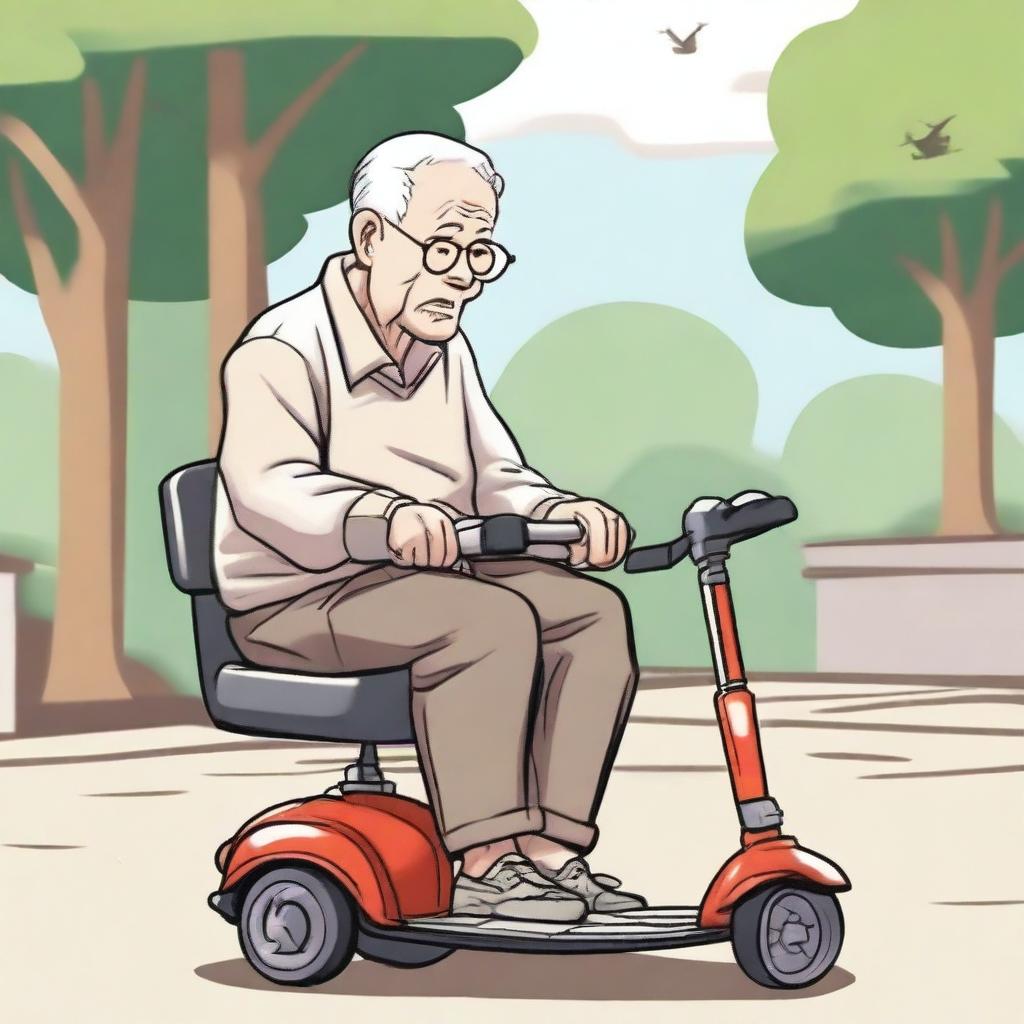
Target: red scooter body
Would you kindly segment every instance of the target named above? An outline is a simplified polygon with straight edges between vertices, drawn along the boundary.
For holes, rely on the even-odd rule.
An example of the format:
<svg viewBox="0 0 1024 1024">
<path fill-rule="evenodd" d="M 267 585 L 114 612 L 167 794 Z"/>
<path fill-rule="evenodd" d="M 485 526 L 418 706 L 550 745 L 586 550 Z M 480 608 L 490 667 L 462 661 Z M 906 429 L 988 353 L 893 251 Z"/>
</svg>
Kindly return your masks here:
<svg viewBox="0 0 1024 1024">
<path fill-rule="evenodd" d="M 245 824 L 238 833 L 218 850 L 217 862 L 222 871 L 221 892 L 231 892 L 253 872 L 270 863 L 307 862 L 329 872 L 353 897 L 366 916 L 380 925 L 395 924 L 411 918 L 448 913 L 453 881 L 451 865 L 442 845 L 431 809 L 421 802 L 395 795 L 353 793 L 342 796 L 320 796 L 271 808 Z"/>
</svg>

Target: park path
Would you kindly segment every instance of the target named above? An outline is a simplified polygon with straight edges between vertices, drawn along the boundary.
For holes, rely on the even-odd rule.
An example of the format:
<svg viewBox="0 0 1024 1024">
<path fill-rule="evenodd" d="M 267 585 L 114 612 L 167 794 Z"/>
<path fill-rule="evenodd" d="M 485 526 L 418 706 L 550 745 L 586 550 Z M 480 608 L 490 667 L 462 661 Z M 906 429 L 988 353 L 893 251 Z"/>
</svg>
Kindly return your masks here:
<svg viewBox="0 0 1024 1024">
<path fill-rule="evenodd" d="M 843 864 L 855 885 L 844 901 L 848 937 L 837 969 L 817 987 L 790 993 L 770 993 L 748 982 L 733 964 L 728 946 L 610 957 L 534 957 L 462 952 L 433 967 L 408 972 L 356 960 L 340 978 L 318 989 L 275 990 L 242 962 L 233 930 L 205 907 L 205 896 L 217 883 L 211 856 L 220 841 L 262 806 L 319 791 L 332 783 L 350 750 L 325 744 L 262 741 L 189 726 L 0 741 L 0 880 L 5 922 L 0 974 L 3 1018 L 15 1024 L 62 1020 L 131 1024 L 373 1020 L 375 1024 L 476 1021 L 708 1021 L 800 1022 L 1019 1020 L 1020 949 L 1024 946 L 1024 886 L 1019 873 L 1024 834 L 1024 691 L 1017 689 L 803 681 L 757 684 L 771 787 L 786 812 L 787 830 Z M 655 672 L 646 677 L 612 775 L 601 816 L 602 838 L 591 863 L 624 878 L 656 902 L 697 902 L 709 877 L 738 841 L 707 684 L 694 677 Z M 400 747 L 383 751 L 388 771 L 408 795 L 423 795 L 412 749 Z"/>
</svg>

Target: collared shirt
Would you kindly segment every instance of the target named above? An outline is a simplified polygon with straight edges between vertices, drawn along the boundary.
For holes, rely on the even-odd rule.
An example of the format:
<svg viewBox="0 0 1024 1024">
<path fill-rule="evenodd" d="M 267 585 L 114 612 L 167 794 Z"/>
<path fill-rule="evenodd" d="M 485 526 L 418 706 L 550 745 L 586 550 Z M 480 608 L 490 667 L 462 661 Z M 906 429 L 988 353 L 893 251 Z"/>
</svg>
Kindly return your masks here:
<svg viewBox="0 0 1024 1024">
<path fill-rule="evenodd" d="M 224 364 L 225 425 L 219 455 L 219 475 L 214 522 L 214 571 L 222 601 L 237 612 L 283 600 L 350 577 L 387 558 L 387 518 L 402 502 L 437 503 L 455 517 L 511 513 L 541 519 L 557 502 L 574 499 L 531 469 L 487 397 L 469 344 L 460 332 L 443 345 L 412 339 L 399 367 L 382 347 L 351 290 L 347 272 L 354 263 L 352 254 L 339 254 L 328 261 L 316 285 L 264 312 L 232 350 Z"/>
</svg>

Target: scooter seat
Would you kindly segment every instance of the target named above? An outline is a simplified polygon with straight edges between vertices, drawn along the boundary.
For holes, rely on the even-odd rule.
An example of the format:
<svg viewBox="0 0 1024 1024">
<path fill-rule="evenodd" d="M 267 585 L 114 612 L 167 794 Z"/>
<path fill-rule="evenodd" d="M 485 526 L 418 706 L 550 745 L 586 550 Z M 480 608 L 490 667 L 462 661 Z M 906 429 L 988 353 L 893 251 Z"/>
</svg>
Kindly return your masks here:
<svg viewBox="0 0 1024 1024">
<path fill-rule="evenodd" d="M 209 710 L 217 725 L 230 730 L 262 735 L 356 743 L 410 743 L 414 738 L 410 709 L 411 691 L 408 670 L 403 668 L 348 676 L 331 676 L 286 672 L 228 663 L 217 674 Z"/>
</svg>

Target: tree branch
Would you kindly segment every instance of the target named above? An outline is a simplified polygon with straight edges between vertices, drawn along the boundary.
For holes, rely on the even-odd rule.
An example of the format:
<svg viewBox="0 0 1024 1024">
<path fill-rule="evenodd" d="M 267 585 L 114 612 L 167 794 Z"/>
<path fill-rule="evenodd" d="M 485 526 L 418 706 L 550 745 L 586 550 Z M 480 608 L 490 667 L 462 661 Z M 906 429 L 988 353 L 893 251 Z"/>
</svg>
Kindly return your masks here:
<svg viewBox="0 0 1024 1024">
<path fill-rule="evenodd" d="M 8 163 L 11 196 L 15 214 L 23 239 L 38 294 L 42 297 L 61 292 L 63 287 L 59 271 L 51 251 L 40 230 L 17 158 L 12 156 Z"/>
<path fill-rule="evenodd" d="M 28 124 L 14 115 L 0 113 L 0 135 L 4 136 L 23 154 L 45 181 L 82 233 L 96 229 L 95 220 L 85 201 L 81 188 L 39 136 Z"/>
<path fill-rule="evenodd" d="M 999 264 L 998 271 L 1000 279 L 1013 267 L 1021 262 L 1024 258 L 1024 241 L 1020 241 L 1015 245 L 1004 255 Z"/>
<path fill-rule="evenodd" d="M 940 216 L 939 226 L 940 230 L 940 246 L 942 266 L 942 277 L 952 292 L 958 295 L 962 294 L 963 288 L 963 282 L 959 254 L 959 247 L 954 225 L 947 212 L 943 212 Z"/>
<path fill-rule="evenodd" d="M 132 63 L 122 101 L 121 112 L 110 151 L 111 158 L 118 163 L 127 160 L 131 162 L 132 177 L 134 180 L 134 163 L 137 158 L 139 137 L 141 130 L 142 111 L 146 80 L 146 63 L 143 57 L 136 57 Z"/>
<path fill-rule="evenodd" d="M 998 284 L 999 252 L 1002 243 L 1003 207 L 1000 199 L 994 197 L 989 204 L 979 266 L 974 285 L 974 291 L 988 287 L 994 290 Z"/>
<path fill-rule="evenodd" d="M 252 146 L 253 162 L 252 167 L 257 181 L 261 179 L 272 163 L 279 148 L 335 80 L 368 48 L 366 42 L 360 42 L 353 47 L 326 69 L 284 109 Z"/>
<path fill-rule="evenodd" d="M 96 80 L 91 76 L 86 76 L 82 82 L 83 120 L 83 144 L 85 159 L 85 179 L 87 186 L 103 176 L 106 140 L 102 97 Z"/>
<path fill-rule="evenodd" d="M 951 300 L 959 306 L 959 300 L 947 281 L 915 260 L 905 256 L 898 256 L 899 260 L 930 301 L 941 314 Z"/>
</svg>

